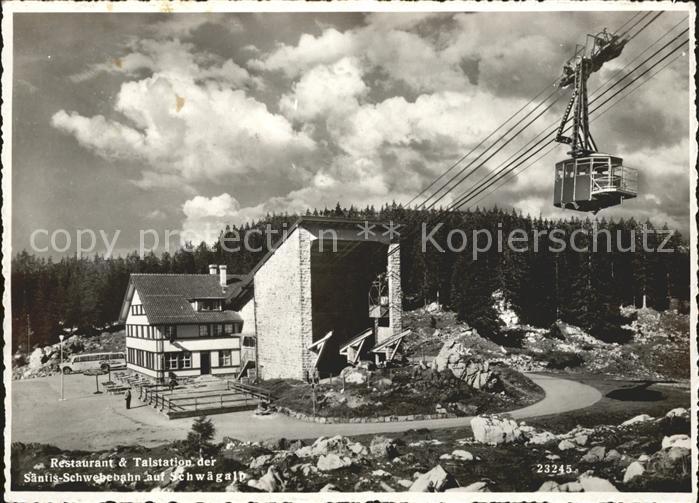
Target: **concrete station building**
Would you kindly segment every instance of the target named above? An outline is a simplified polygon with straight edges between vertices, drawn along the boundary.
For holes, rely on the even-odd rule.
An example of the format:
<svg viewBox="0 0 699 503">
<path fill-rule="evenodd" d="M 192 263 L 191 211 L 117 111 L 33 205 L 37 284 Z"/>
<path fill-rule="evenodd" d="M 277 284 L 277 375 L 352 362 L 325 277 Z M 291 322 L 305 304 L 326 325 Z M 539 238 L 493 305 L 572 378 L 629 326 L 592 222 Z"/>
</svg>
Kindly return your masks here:
<svg viewBox="0 0 699 503">
<path fill-rule="evenodd" d="M 127 367 L 150 377 L 164 379 L 170 371 L 179 376 L 210 374 L 245 374 L 255 372 L 259 378 L 305 378 L 317 372 L 321 375 L 337 375 L 346 364 L 368 359 L 380 361 L 394 357 L 403 337 L 399 246 L 386 231 L 389 222 L 369 222 L 337 218 L 301 217 L 284 235 L 249 274 L 242 277 L 229 275 L 225 265 L 210 266 L 208 274 L 132 274 L 122 307 L 120 320 L 126 324 Z"/>
</svg>

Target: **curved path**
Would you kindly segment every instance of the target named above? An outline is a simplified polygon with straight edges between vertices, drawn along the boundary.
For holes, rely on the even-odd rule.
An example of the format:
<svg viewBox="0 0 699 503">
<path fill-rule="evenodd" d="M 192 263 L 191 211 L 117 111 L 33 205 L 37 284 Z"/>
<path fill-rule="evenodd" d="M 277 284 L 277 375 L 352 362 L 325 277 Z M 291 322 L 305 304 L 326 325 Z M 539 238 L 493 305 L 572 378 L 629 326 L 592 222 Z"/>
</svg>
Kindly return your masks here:
<svg viewBox="0 0 699 503">
<path fill-rule="evenodd" d="M 94 379 L 75 376 L 65 380 L 66 401 L 57 401 L 61 383 L 57 375 L 52 377 L 12 382 L 12 441 L 49 443 L 65 449 L 99 450 L 121 445 L 137 444 L 151 446 L 186 437 L 193 419 L 170 420 L 134 399 L 132 410 L 125 411 L 123 398 L 119 396 L 92 394 Z M 284 415 L 256 416 L 250 411 L 211 416 L 219 439 L 225 436 L 252 441 L 283 437 L 290 439 L 303 439 L 321 436 L 370 434 L 402 431 L 421 428 L 434 429 L 470 426 L 471 417 L 383 423 L 357 423 L 323 424 L 300 421 Z M 509 412 L 512 417 L 519 419 L 566 412 L 591 406 L 603 397 L 595 388 L 577 382 L 556 377 L 528 374 L 533 381 L 543 388 L 546 394 L 544 399 L 530 406 Z"/>
</svg>

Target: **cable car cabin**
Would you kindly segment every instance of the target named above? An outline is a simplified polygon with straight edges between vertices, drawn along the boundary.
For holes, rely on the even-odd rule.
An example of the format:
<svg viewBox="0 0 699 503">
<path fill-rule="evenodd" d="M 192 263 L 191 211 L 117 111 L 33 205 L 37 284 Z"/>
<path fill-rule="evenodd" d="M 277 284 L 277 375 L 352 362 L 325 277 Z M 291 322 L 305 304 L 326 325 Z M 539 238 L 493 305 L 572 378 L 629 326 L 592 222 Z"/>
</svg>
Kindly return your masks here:
<svg viewBox="0 0 699 503">
<path fill-rule="evenodd" d="M 554 205 L 561 208 L 588 211 L 595 213 L 602 209 L 620 204 L 623 200 L 636 197 L 638 188 L 638 174 L 635 169 L 624 167 L 621 158 L 599 153 L 593 153 L 587 156 L 576 158 L 570 158 L 557 163 L 555 167 Z"/>
</svg>

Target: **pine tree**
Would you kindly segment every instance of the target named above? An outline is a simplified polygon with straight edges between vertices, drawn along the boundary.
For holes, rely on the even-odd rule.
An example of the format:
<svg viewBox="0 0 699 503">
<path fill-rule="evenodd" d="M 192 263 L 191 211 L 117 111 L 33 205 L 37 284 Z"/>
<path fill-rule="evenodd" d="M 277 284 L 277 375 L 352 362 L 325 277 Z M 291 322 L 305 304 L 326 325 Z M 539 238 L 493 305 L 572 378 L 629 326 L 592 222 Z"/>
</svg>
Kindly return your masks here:
<svg viewBox="0 0 699 503">
<path fill-rule="evenodd" d="M 213 446 L 211 442 L 215 435 L 215 428 L 211 419 L 205 416 L 199 416 L 193 421 L 191 430 L 187 435 L 185 442 L 185 452 L 191 455 L 203 456 L 212 450 Z"/>
</svg>

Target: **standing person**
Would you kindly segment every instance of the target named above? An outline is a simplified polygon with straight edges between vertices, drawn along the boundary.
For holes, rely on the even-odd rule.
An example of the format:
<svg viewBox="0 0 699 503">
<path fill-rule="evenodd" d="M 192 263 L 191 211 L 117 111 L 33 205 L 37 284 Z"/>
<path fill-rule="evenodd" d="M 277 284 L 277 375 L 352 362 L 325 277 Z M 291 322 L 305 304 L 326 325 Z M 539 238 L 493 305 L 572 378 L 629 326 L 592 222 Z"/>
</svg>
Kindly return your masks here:
<svg viewBox="0 0 699 503">
<path fill-rule="evenodd" d="M 169 376 L 169 389 L 172 393 L 177 384 L 176 374 L 170 371 Z"/>
<path fill-rule="evenodd" d="M 131 409 L 130 408 L 131 398 L 131 392 L 128 388 L 125 394 L 125 405 L 127 410 Z"/>
</svg>

